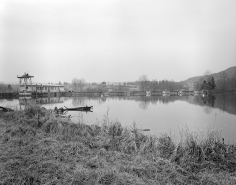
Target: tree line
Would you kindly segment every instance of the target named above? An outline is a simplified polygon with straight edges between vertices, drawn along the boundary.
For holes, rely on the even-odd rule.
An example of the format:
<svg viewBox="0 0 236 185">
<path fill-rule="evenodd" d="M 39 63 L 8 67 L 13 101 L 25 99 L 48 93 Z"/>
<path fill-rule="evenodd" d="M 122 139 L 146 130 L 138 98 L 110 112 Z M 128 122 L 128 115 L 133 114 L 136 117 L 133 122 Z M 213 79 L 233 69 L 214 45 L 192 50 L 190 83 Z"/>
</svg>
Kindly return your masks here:
<svg viewBox="0 0 236 185">
<path fill-rule="evenodd" d="M 140 76 L 139 80 L 133 83 L 132 85 L 134 85 L 134 84 L 139 86 L 140 90 L 144 91 L 148 90 L 152 91 L 165 90 L 178 90 L 183 88 L 183 84 L 179 83 L 181 82 L 176 82 L 172 80 L 162 80 L 158 81 L 155 79 L 151 81 L 148 79 L 147 75 L 144 75 Z M 93 92 L 100 91 L 98 92 L 103 92 L 107 91 L 106 84 L 104 83 L 99 84 L 95 84 L 92 86 L 87 87 L 85 91 L 84 87 L 88 84 L 83 78 L 79 79 L 75 78 L 72 81 L 71 86 L 73 91 L 77 92 L 82 91 Z M 109 85 L 109 88 L 113 91 L 124 91 L 129 90 L 129 85 L 131 84 L 125 83 L 124 84 L 114 85 Z"/>
<path fill-rule="evenodd" d="M 14 85 L 8 84 L 0 83 L 0 92 L 9 92 L 18 91 L 19 89 L 18 85 Z"/>
<path fill-rule="evenodd" d="M 147 75 L 142 75 L 141 77 L 140 75 L 139 81 L 140 89 L 144 91 L 147 90 L 153 91 L 164 90 L 171 90 L 169 91 L 175 90 L 179 90 L 183 88 L 183 86 L 180 82 L 176 82 L 172 80 L 162 80 L 158 81 L 155 79 L 151 81 L 148 79 Z"/>
<path fill-rule="evenodd" d="M 83 91 L 90 92 L 101 92 L 105 91 L 105 88 L 106 84 L 104 83 L 99 84 L 95 83 L 91 83 L 92 87 L 88 86 L 85 90 L 85 86 L 87 85 L 91 85 L 90 84 L 89 82 L 88 84 L 84 78 L 77 79 L 79 78 L 73 78 L 72 83 L 70 84 L 66 84 L 70 86 L 71 86 L 72 90 L 72 91 L 77 92 L 85 92 Z"/>
<path fill-rule="evenodd" d="M 203 76 L 199 80 L 195 82 L 193 86 L 194 90 L 217 90 L 221 91 L 236 90 L 236 73 L 232 77 L 228 77 L 228 76 L 225 72 L 221 72 L 217 77 L 218 78 L 214 78 L 210 71 L 206 71 Z M 137 84 L 142 91 L 149 91 L 168 90 L 170 91 L 184 89 L 186 88 L 186 85 L 180 82 L 176 82 L 173 80 L 149 80 L 146 74 L 139 77 L 139 79 L 133 84 Z M 81 91 L 94 92 L 104 92 L 108 91 L 106 83 L 96 84 L 98 83 L 93 83 L 91 84 L 86 82 L 86 80 L 82 78 L 78 79 L 79 78 L 74 78 L 71 83 L 70 85 L 68 82 L 67 86 L 69 85 L 73 91 L 77 92 Z M 129 84 L 125 83 L 124 84 L 114 85 L 109 85 L 109 89 L 113 91 L 124 91 L 129 90 Z M 84 87 L 89 84 L 86 88 Z"/>
</svg>

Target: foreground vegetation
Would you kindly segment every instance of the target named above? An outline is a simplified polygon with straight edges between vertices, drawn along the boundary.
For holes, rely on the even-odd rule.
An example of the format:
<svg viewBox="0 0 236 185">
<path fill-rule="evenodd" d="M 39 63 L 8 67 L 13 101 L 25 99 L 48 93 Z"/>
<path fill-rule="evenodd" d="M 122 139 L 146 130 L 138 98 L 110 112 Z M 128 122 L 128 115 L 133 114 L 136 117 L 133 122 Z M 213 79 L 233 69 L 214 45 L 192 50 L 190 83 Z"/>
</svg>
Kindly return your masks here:
<svg viewBox="0 0 236 185">
<path fill-rule="evenodd" d="M 181 139 L 180 143 L 174 143 L 168 135 L 164 134 L 159 137 L 145 135 L 136 128 L 130 129 L 121 126 L 119 122 L 114 122 L 105 117 L 101 125 L 86 125 L 82 123 L 73 123 L 69 120 L 62 118 L 57 118 L 49 111 L 39 107 L 31 106 L 22 111 L 17 111 L 4 113 L 0 113 L 0 184 L 3 185 L 20 184 L 18 185 L 45 184 L 49 185 L 58 184 L 67 184 L 71 185 L 94 184 L 170 184 L 236 184 L 236 145 L 224 145 L 215 132 L 209 132 L 203 140 L 202 134 L 192 133 L 186 129 L 181 131 Z"/>
</svg>

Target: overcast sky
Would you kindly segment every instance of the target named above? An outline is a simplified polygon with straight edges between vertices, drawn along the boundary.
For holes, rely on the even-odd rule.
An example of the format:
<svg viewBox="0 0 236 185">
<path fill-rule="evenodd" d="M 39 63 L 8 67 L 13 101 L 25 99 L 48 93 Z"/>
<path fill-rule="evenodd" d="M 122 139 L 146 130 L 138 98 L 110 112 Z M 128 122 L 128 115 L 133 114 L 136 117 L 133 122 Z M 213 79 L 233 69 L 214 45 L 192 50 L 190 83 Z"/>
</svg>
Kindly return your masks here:
<svg viewBox="0 0 236 185">
<path fill-rule="evenodd" d="M 19 0 L 0 0 L 0 82 L 17 82 L 17 75 L 21 75 L 25 72 L 35 76 L 33 82 L 71 82 L 73 78 L 84 78 L 88 82 L 99 82 L 106 81 L 113 82 L 138 80 L 141 75 L 146 74 L 150 80 L 172 79 L 176 81 L 181 81 L 193 76 L 202 75 L 207 69 L 214 73 L 236 65 L 236 0 L 230 0 L 112 0 Z"/>
</svg>

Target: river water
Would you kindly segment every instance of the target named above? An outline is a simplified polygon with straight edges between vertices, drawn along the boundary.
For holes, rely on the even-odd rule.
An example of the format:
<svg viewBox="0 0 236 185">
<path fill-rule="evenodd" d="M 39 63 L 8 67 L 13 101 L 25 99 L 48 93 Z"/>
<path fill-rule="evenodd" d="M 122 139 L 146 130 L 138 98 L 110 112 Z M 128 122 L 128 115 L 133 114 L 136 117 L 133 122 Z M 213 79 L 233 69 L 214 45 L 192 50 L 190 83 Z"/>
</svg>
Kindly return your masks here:
<svg viewBox="0 0 236 185">
<path fill-rule="evenodd" d="M 148 97 L 142 96 L 116 97 L 62 97 L 40 98 L 38 100 L 44 108 L 50 109 L 59 108 L 65 106 L 69 108 L 84 106 L 93 106 L 93 112 L 68 112 L 68 114 L 72 116 L 72 122 L 83 122 L 87 124 L 101 124 L 108 119 L 112 122 L 119 121 L 124 126 L 133 127 L 134 122 L 139 128 L 146 129 L 150 129 L 149 134 L 159 135 L 163 133 L 167 133 L 175 140 L 180 140 L 180 131 L 183 129 L 187 129 L 199 133 L 206 133 L 212 130 L 217 131 L 219 137 L 224 137 L 226 142 L 235 143 L 236 141 L 236 94 L 235 94 L 217 95 L 207 97 L 197 96 L 152 96 Z M 4 106 L 21 109 L 26 105 L 24 104 L 36 101 L 32 99 L 0 99 L 0 106 Z"/>
</svg>

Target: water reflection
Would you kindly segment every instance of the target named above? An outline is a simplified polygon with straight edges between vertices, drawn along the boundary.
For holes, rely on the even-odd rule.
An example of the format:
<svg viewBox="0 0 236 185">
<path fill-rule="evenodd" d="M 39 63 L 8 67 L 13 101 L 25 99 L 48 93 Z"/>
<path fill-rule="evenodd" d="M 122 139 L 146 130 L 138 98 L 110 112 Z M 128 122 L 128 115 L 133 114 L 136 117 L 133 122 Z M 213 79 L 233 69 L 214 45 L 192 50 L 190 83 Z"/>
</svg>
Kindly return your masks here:
<svg viewBox="0 0 236 185">
<path fill-rule="evenodd" d="M 229 94 L 210 95 L 204 97 L 200 96 L 147 96 L 149 97 L 143 96 L 125 96 L 103 97 L 65 97 L 40 97 L 36 99 L 29 97 L 19 97 L 19 105 L 34 104 L 39 104 L 43 105 L 48 104 L 62 104 L 62 107 L 65 102 L 72 100 L 72 106 L 76 107 L 79 106 L 83 106 L 87 105 L 91 101 L 96 101 L 100 105 L 107 103 L 109 103 L 109 100 L 128 101 L 133 101 L 138 103 L 140 109 L 144 110 L 148 110 L 149 106 L 154 105 L 161 104 L 165 105 L 173 103 L 176 101 L 182 101 L 187 102 L 191 104 L 200 105 L 203 109 L 205 113 L 210 114 L 213 108 L 217 108 L 228 113 L 236 115 L 236 93 Z M 0 103 L 6 102 L 5 104 L 9 103 L 13 101 L 13 99 L 0 99 Z"/>
<path fill-rule="evenodd" d="M 188 102 L 188 103 L 202 106 L 203 110 L 208 114 L 212 112 L 212 108 L 219 108 L 220 110 L 228 112 L 228 113 L 236 115 L 236 94 L 232 92 L 232 94 L 211 95 L 203 97 L 201 96 L 148 96 L 150 97 L 142 96 L 133 96 L 125 97 L 127 96 L 106 97 L 72 97 L 72 102 L 73 106 L 83 105 L 87 105 L 87 101 L 93 100 L 97 101 L 100 105 L 108 101 L 109 99 L 114 100 L 119 100 L 134 101 L 138 103 L 139 107 L 143 110 L 148 110 L 149 106 L 152 105 L 163 104 L 165 105 L 173 103 L 176 101 L 183 101 Z"/>
<path fill-rule="evenodd" d="M 107 98 L 106 97 L 103 97 L 99 98 L 99 102 L 98 100 L 99 104 L 102 104 L 106 102 Z"/>
<path fill-rule="evenodd" d="M 221 110 L 229 113 L 232 114 L 236 115 L 236 94 L 234 93 L 230 93 L 232 94 L 228 94 L 212 95 L 203 97 L 201 96 L 196 96 L 191 100 L 187 102 L 203 106 L 204 109 L 207 110 L 206 113 L 209 113 L 211 108 L 217 108 Z"/>
<path fill-rule="evenodd" d="M 31 97 L 20 97 L 19 100 L 19 105 L 27 105 L 32 104 L 30 105 L 35 104 L 42 105 L 49 104 L 53 104 L 64 103 L 64 98 L 66 97 L 40 97 L 36 99 Z"/>
<path fill-rule="evenodd" d="M 77 106 L 79 106 L 84 105 L 82 106 L 86 105 L 87 99 L 86 97 L 72 97 L 72 105 L 76 107 Z"/>
<path fill-rule="evenodd" d="M 210 96 L 201 97 L 202 100 L 204 105 L 211 107 L 214 107 L 215 102 L 216 98 L 214 95 L 208 95 Z"/>
<path fill-rule="evenodd" d="M 202 97 L 201 95 L 201 99 L 203 103 L 203 109 L 206 114 L 208 114 L 212 113 L 212 109 L 214 106 L 216 98 L 214 95 L 208 95 L 210 96 L 206 96 Z"/>
<path fill-rule="evenodd" d="M 147 110 L 150 103 L 151 102 L 144 101 L 140 101 L 139 103 L 139 107 L 144 110 Z"/>
<path fill-rule="evenodd" d="M 224 111 L 228 112 L 232 114 L 236 114 L 236 94 L 221 94 L 223 95 L 218 95 L 217 98 L 217 102 L 216 100 L 215 107 L 216 107 Z"/>
</svg>

